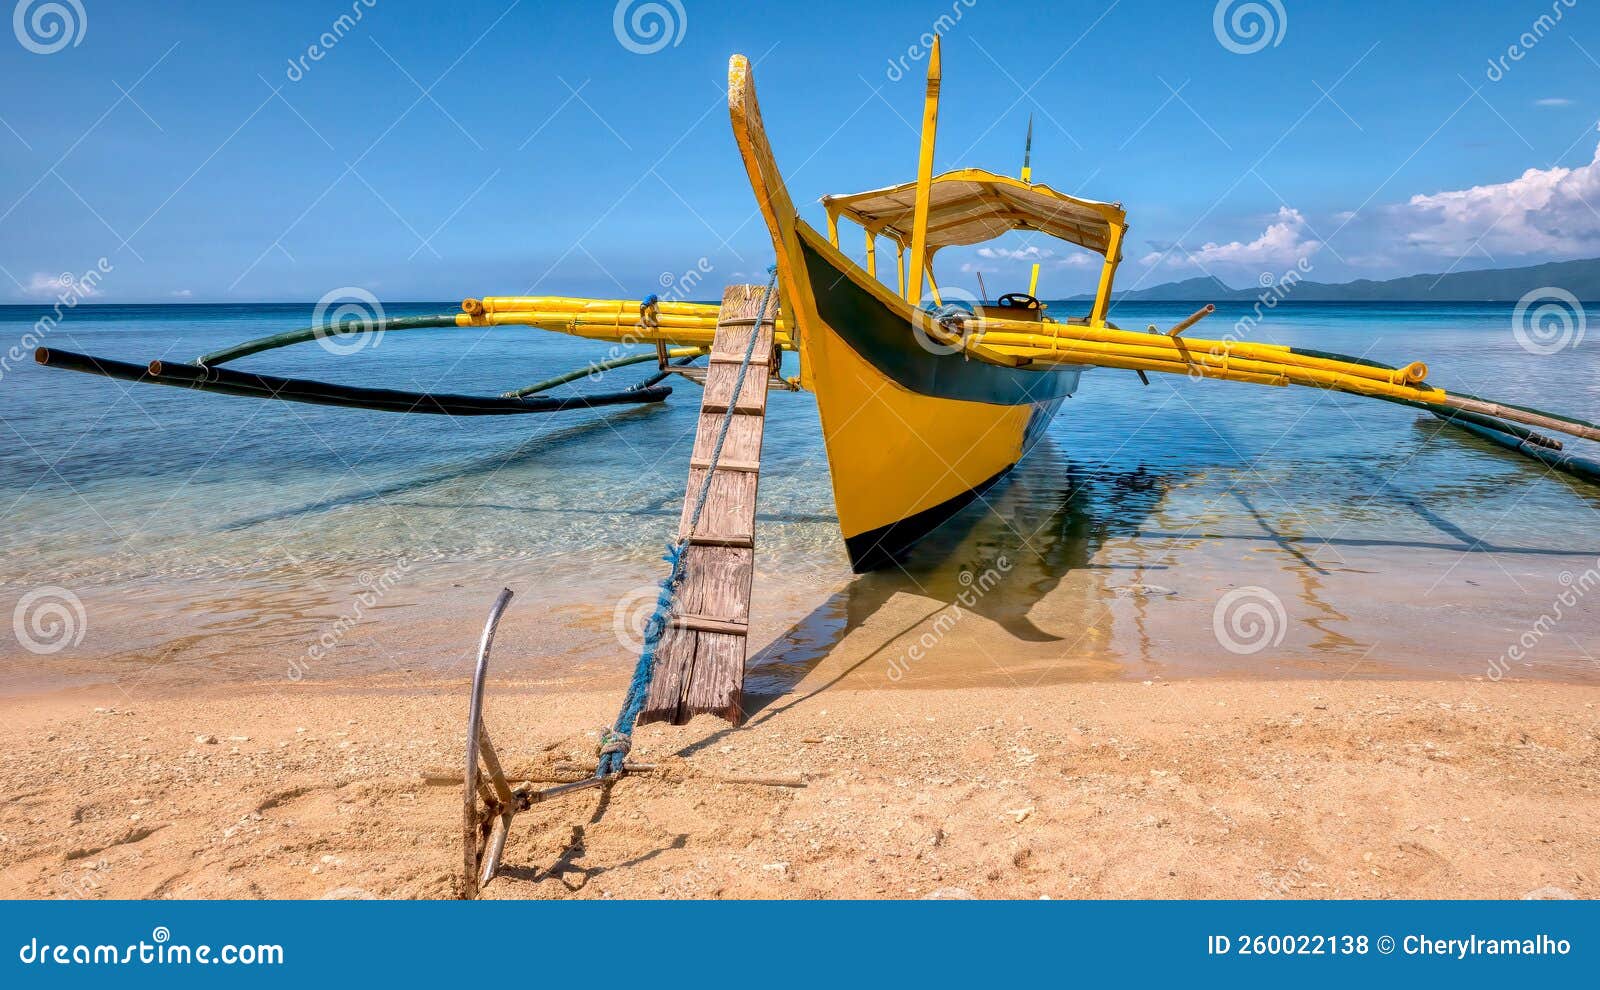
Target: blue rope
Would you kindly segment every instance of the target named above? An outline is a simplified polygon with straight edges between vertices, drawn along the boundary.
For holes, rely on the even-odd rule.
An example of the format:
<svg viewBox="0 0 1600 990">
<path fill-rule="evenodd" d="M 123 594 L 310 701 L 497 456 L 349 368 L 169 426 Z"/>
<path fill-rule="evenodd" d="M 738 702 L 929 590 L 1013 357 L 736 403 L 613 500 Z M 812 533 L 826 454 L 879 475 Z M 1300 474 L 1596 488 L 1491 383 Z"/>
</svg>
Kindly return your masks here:
<svg viewBox="0 0 1600 990">
<path fill-rule="evenodd" d="M 688 538 L 684 535 L 668 545 L 663 558 L 670 566 L 668 577 L 662 581 L 655 610 L 646 625 L 644 646 L 614 727 L 601 732 L 601 749 L 596 775 L 601 778 L 621 774 L 631 743 L 631 735 L 644 704 L 654 672 L 656 651 L 666 629 L 683 574 Z M 731 408 L 741 394 L 770 298 L 775 287 L 777 269 L 775 265 L 768 268 L 769 277 L 731 393 L 730 410 L 724 417 L 685 532 L 690 534 L 694 532 L 707 502 L 713 477 L 734 415 Z"/>
</svg>

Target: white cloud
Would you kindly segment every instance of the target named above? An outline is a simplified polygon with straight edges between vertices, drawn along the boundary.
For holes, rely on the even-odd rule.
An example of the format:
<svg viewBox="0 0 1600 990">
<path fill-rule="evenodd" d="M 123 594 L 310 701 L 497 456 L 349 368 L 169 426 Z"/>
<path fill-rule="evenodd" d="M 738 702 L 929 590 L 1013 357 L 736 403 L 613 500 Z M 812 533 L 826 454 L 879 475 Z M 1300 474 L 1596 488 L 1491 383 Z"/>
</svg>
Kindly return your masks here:
<svg viewBox="0 0 1600 990">
<path fill-rule="evenodd" d="M 1551 254 L 1575 254 L 1594 250 L 1600 243 L 1600 214 L 1593 204 L 1600 204 L 1600 146 L 1590 163 L 1574 168 L 1529 169 L 1518 178 L 1508 182 L 1414 196 L 1406 203 L 1386 208 L 1384 217 L 1400 227 L 1405 244 L 1429 254 L 1458 257 L 1475 250 L 1508 255 Z"/>
<path fill-rule="evenodd" d="M 1164 263 L 1170 267 L 1228 265 L 1255 267 L 1265 266 L 1280 267 L 1293 264 L 1315 253 L 1322 245 L 1320 241 L 1306 236 L 1308 225 L 1300 211 L 1282 205 L 1262 234 L 1251 242 L 1234 241 L 1226 243 L 1208 242 L 1195 251 L 1185 251 L 1180 247 L 1165 254 Z M 1150 265 L 1163 261 L 1163 252 L 1153 252 L 1140 259 L 1143 264 Z"/>
<path fill-rule="evenodd" d="M 1552 97 L 1548 98 L 1542 98 L 1535 101 L 1535 106 L 1546 107 L 1564 107 L 1573 105 L 1574 101 L 1572 99 L 1559 97 Z"/>
<path fill-rule="evenodd" d="M 979 248 L 976 253 L 981 257 L 988 259 L 1000 259 L 1016 261 L 1039 261 L 1055 257 L 1055 251 L 1046 248 L 1042 249 L 1036 245 L 1030 245 L 1020 249 L 1011 249 L 988 247 Z"/>
<path fill-rule="evenodd" d="M 172 291 L 171 296 L 178 298 L 191 298 L 194 290 L 185 288 Z"/>
<path fill-rule="evenodd" d="M 79 283 L 77 276 L 70 273 L 55 275 L 44 273 L 34 273 L 24 288 L 25 294 L 31 297 L 44 298 L 55 298 L 64 295 L 75 294 L 79 296 L 94 296 L 97 291 L 94 285 L 89 282 Z"/>
</svg>

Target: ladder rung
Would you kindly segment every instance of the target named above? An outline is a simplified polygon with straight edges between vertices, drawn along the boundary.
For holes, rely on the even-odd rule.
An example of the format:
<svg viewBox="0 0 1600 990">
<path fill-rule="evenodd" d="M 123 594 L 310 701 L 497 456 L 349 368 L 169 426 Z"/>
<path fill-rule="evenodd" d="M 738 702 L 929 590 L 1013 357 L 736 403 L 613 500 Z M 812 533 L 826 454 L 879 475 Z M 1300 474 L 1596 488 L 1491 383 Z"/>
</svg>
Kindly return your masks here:
<svg viewBox="0 0 1600 990">
<path fill-rule="evenodd" d="M 752 473 L 758 473 L 760 469 L 760 463 L 754 462 L 720 459 L 716 465 L 716 470 Z M 691 469 L 711 469 L 712 465 L 709 459 L 701 458 L 692 458 L 690 464 Z"/>
<path fill-rule="evenodd" d="M 752 535 L 722 536 L 701 534 L 689 537 L 688 541 L 689 545 L 750 549 L 754 549 L 754 539 Z"/>
<path fill-rule="evenodd" d="M 747 327 L 761 325 L 771 325 L 775 327 L 775 320 L 771 318 L 731 318 L 718 320 L 717 327 Z"/>
<path fill-rule="evenodd" d="M 701 413 L 723 414 L 728 413 L 752 415 L 763 415 L 765 410 L 765 404 L 745 403 L 734 404 L 731 408 L 727 403 L 703 403 Z"/>
<path fill-rule="evenodd" d="M 708 363 L 713 364 L 738 365 L 743 363 L 742 355 L 714 354 L 709 356 Z M 766 368 L 770 365 L 765 358 L 757 358 L 753 356 L 750 362 L 750 367 L 758 367 Z"/>
<path fill-rule="evenodd" d="M 673 627 L 705 632 L 744 635 L 748 635 L 748 623 L 724 620 L 702 615 L 685 614 L 672 617 L 671 623 Z"/>
</svg>

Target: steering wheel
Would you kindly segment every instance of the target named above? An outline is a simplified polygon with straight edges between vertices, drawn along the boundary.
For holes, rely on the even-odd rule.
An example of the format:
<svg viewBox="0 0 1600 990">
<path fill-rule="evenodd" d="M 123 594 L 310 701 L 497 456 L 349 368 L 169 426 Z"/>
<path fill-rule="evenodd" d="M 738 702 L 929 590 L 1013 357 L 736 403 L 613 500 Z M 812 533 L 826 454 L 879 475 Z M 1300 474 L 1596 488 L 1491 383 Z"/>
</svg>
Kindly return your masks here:
<svg viewBox="0 0 1600 990">
<path fill-rule="evenodd" d="M 1043 309 L 1039 299 L 1026 293 L 1014 292 L 1001 295 L 997 301 L 997 308 L 1035 310 Z"/>
</svg>

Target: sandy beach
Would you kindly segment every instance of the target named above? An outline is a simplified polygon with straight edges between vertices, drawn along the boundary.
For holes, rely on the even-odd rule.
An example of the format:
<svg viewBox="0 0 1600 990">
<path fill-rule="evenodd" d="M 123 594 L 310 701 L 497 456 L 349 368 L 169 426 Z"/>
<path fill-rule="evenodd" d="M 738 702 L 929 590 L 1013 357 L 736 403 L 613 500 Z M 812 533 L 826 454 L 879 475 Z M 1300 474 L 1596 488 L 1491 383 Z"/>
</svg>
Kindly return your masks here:
<svg viewBox="0 0 1600 990">
<path fill-rule="evenodd" d="M 641 731 L 634 758 L 658 769 L 621 780 L 607 797 L 590 791 L 518 817 L 502 874 L 485 896 L 512 898 L 699 897 L 1200 897 L 1204 898 L 1595 897 L 1600 855 L 1592 837 L 1600 826 L 1600 687 L 1544 683 L 1206 680 L 1059 684 L 1027 689 L 885 690 L 830 687 L 827 669 L 735 731 L 712 719 Z M 456 774 L 464 739 L 465 681 L 429 683 L 375 677 L 335 686 L 309 685 L 292 694 L 240 686 L 119 704 L 119 692 L 85 688 L 13 700 L 0 739 L 0 894 L 7 897 L 178 898 L 450 897 L 459 856 L 460 785 L 423 776 Z M 558 766 L 593 760 L 594 730 L 611 716 L 616 691 L 572 685 L 562 692 L 502 682 L 490 704 L 491 728 L 514 773 L 534 779 L 573 779 Z"/>
</svg>

